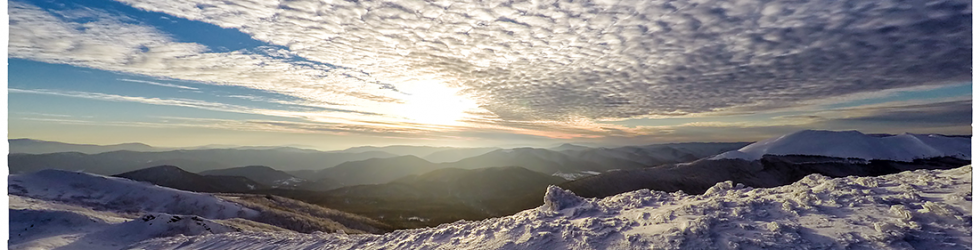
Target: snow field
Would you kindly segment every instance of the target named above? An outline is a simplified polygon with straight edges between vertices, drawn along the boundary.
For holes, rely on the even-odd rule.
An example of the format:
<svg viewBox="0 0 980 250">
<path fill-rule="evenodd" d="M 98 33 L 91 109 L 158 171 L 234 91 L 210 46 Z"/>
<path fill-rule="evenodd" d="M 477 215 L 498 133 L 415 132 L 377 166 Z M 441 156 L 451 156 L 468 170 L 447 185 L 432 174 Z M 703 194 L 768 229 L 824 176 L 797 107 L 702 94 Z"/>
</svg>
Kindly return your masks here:
<svg viewBox="0 0 980 250">
<path fill-rule="evenodd" d="M 906 134 L 882 137 L 866 135 L 857 131 L 826 131 L 804 130 L 754 143 L 737 150 L 726 152 L 710 158 L 715 160 L 722 159 L 742 159 L 750 161 L 761 159 L 764 154 L 779 155 L 813 155 L 846 158 L 857 158 L 867 160 L 878 159 L 910 162 L 917 159 L 948 156 L 968 160 L 971 156 L 971 138 L 950 137 L 934 135 Z"/>
</svg>

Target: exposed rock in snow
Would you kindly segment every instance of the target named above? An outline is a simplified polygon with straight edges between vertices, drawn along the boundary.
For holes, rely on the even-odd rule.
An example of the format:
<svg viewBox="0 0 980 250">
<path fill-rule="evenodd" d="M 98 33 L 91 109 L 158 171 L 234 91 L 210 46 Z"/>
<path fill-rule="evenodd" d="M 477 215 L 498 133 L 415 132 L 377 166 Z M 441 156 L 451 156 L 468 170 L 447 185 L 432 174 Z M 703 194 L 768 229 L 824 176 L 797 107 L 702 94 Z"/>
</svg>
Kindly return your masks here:
<svg viewBox="0 0 980 250">
<path fill-rule="evenodd" d="M 581 204 L 583 202 L 583 198 L 577 196 L 573 193 L 569 191 L 562 189 L 558 186 L 550 185 L 547 190 L 544 199 L 544 207 L 553 211 L 558 211 L 574 206 Z"/>
<path fill-rule="evenodd" d="M 971 240 L 972 166 L 949 170 L 920 170 L 877 177 L 851 177 L 832 179 L 814 173 L 790 185 L 773 188 L 748 188 L 732 182 L 718 183 L 702 195 L 640 190 L 601 199 L 584 199 L 554 186 L 548 189 L 544 206 L 510 216 L 473 222 L 462 221 L 433 228 L 397 231 L 383 235 L 235 233 L 195 236 L 179 236 L 145 241 L 127 247 L 134 249 L 465 249 L 759 249 L 969 249 Z"/>
<path fill-rule="evenodd" d="M 884 137 L 869 135 L 856 131 L 828 131 L 804 130 L 793 133 L 753 143 L 738 150 L 726 152 L 713 157 L 710 159 L 742 159 L 751 161 L 761 159 L 763 155 L 809 155 L 848 158 L 856 158 L 868 160 L 877 159 L 881 160 L 908 161 L 927 158 L 948 156 L 963 159 L 971 159 L 971 138 L 955 137 L 949 137 L 938 135 L 904 134 Z"/>
</svg>

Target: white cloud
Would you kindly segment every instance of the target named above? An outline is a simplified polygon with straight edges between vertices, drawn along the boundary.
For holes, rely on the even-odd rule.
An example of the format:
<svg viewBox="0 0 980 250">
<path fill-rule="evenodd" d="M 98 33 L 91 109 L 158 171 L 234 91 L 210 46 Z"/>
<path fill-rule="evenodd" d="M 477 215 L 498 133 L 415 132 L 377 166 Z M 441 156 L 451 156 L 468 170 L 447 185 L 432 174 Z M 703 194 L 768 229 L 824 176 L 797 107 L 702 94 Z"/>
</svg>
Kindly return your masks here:
<svg viewBox="0 0 980 250">
<path fill-rule="evenodd" d="M 11 2 L 9 57 L 68 64 L 113 71 L 125 72 L 157 77 L 196 81 L 212 84 L 239 86 L 294 96 L 322 106 L 355 106 L 366 112 L 386 110 L 398 96 L 386 97 L 387 92 L 366 85 L 363 81 L 344 76 L 350 70 L 333 70 L 326 66 L 311 64 L 296 64 L 270 57 L 238 51 L 223 53 L 212 53 L 200 44 L 175 42 L 168 36 L 152 28 L 123 22 L 124 17 L 115 17 L 99 11 L 87 9 L 73 11 L 68 14 L 44 11 L 37 7 L 18 2 Z M 78 16 L 93 17 L 95 21 L 85 22 L 74 22 L 71 18 Z"/>
<path fill-rule="evenodd" d="M 128 102 L 132 102 L 156 105 L 176 106 L 196 108 L 209 110 L 230 112 L 247 113 L 254 113 L 248 108 L 242 106 L 188 99 L 169 99 L 142 97 L 127 96 L 99 93 L 72 91 L 67 91 L 44 89 L 24 89 L 8 88 L 8 93 L 17 93 L 30 94 L 49 95 L 89 99 L 107 101 Z"/>
<path fill-rule="evenodd" d="M 240 30 L 260 40 L 289 47 L 294 54 L 317 61 L 363 70 L 376 78 L 402 89 L 402 81 L 420 75 L 432 75 L 445 84 L 460 86 L 484 107 L 506 119 L 529 120 L 546 119 L 559 120 L 577 116 L 592 118 L 623 118 L 655 114 L 702 113 L 737 107 L 783 107 L 840 95 L 933 84 L 942 84 L 970 78 L 970 2 L 965 0 L 916 2 L 868 0 L 844 2 L 836 1 L 622 1 L 600 2 L 530 1 L 392 1 L 288 1 L 280 5 L 258 1 L 165 1 L 121 0 L 135 7 Z"/>
<path fill-rule="evenodd" d="M 141 83 L 153 85 L 158 86 L 174 88 L 193 90 L 198 90 L 198 88 L 191 87 L 173 84 L 156 82 L 150 81 L 139 80 L 129 79 L 117 79 L 121 81 L 132 82 Z"/>
</svg>

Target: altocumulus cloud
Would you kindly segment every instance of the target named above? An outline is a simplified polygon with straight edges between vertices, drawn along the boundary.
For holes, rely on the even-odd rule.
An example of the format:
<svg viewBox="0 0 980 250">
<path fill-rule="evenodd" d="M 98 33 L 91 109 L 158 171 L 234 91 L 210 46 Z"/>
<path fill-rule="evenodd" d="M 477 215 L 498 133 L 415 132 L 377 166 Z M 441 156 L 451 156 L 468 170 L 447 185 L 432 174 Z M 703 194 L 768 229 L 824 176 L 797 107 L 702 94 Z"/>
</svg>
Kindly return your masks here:
<svg viewBox="0 0 980 250">
<path fill-rule="evenodd" d="M 972 3 L 966 0 L 940 1 L 824 0 L 802 1 L 696 1 L 419 1 L 285 1 L 277 4 L 258 1 L 165 1 L 121 0 L 137 8 L 238 29 L 260 40 L 288 47 L 294 54 L 316 61 L 356 68 L 393 83 L 419 75 L 436 75 L 446 84 L 461 86 L 466 94 L 476 97 L 482 106 L 505 119 L 522 120 L 584 118 L 626 118 L 647 115 L 669 115 L 710 112 L 733 107 L 775 107 L 845 94 L 965 80 L 970 78 Z"/>
<path fill-rule="evenodd" d="M 9 56 L 46 62 L 68 64 L 107 70 L 141 74 L 150 76 L 197 81 L 204 83 L 240 86 L 292 95 L 325 106 L 340 106 L 336 103 L 350 103 L 359 104 L 376 95 L 358 92 L 358 83 L 349 83 L 350 78 L 335 76 L 346 72 L 325 66 L 306 63 L 292 63 L 278 58 L 240 51 L 220 53 L 211 52 L 201 44 L 176 42 L 169 36 L 151 27 L 142 26 L 134 23 L 123 16 L 114 16 L 96 9 L 81 9 L 66 11 L 47 11 L 32 5 L 15 1 L 10 3 L 10 29 Z M 327 86 L 322 83 L 326 80 L 335 80 L 339 83 Z"/>
<path fill-rule="evenodd" d="M 101 16 L 94 22 L 82 23 L 71 19 L 70 14 L 46 12 L 28 4 L 11 2 L 11 57 L 73 64 L 109 70 L 254 88 L 280 93 L 323 104 L 338 103 L 366 112 L 390 114 L 390 106 L 402 105 L 400 91 L 418 89 L 426 81 L 455 88 L 495 116 L 481 121 L 490 123 L 540 121 L 573 121 L 583 119 L 619 119 L 663 115 L 706 114 L 737 108 L 756 109 L 802 105 L 805 101 L 879 90 L 954 83 L 970 79 L 972 2 L 966 0 L 932 1 L 864 0 L 763 1 L 759 0 L 599 1 L 456 1 L 452 0 L 346 1 L 185 1 L 119 0 L 133 7 L 236 29 L 256 39 L 286 48 L 284 53 L 338 68 L 306 64 L 242 52 L 212 53 L 200 44 L 174 42 L 159 31 Z M 381 86 L 363 87 L 367 81 Z"/>
</svg>

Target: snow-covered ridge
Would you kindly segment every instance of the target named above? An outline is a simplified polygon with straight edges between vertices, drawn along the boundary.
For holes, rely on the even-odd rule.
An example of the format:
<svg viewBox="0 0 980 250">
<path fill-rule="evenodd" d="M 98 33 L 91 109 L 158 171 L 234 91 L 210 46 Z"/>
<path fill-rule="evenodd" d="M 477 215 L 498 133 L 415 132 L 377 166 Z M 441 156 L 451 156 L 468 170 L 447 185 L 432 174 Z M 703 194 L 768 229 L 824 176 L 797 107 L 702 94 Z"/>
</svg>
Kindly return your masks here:
<svg viewBox="0 0 980 250">
<path fill-rule="evenodd" d="M 59 170 L 45 170 L 34 173 L 8 176 L 9 212 L 11 216 L 9 249 L 39 249 L 84 250 L 115 249 L 151 238 L 179 235 L 195 235 L 245 231 L 280 232 L 344 231 L 348 233 L 380 233 L 386 225 L 366 218 L 289 199 L 271 196 L 226 194 L 214 195 L 177 190 L 122 178 Z"/>
<path fill-rule="evenodd" d="M 240 231 L 244 228 L 259 231 L 235 221 L 224 220 L 218 221 L 194 216 L 159 213 L 144 214 L 140 216 L 104 211 L 97 211 L 77 205 L 36 199 L 9 194 L 11 220 L 9 225 L 10 231 L 8 249 L 43 249 L 86 250 L 115 249 L 151 238 L 179 235 L 194 235 Z"/>
<path fill-rule="evenodd" d="M 231 233 L 215 235 L 181 236 L 144 241 L 127 247 L 131 249 L 467 249 L 841 249 L 969 249 L 971 240 L 972 166 L 949 170 L 921 170 L 877 177 L 851 177 L 834 179 L 814 174 L 790 185 L 774 188 L 751 188 L 729 182 L 718 183 L 702 195 L 640 190 L 601 199 L 585 199 L 557 187 L 550 187 L 545 197 L 545 205 L 510 216 L 471 222 L 458 222 L 431 228 L 397 231 L 383 235 L 304 234 L 268 233 Z"/>
<path fill-rule="evenodd" d="M 761 159 L 763 155 L 809 155 L 845 158 L 857 158 L 867 160 L 889 160 L 909 162 L 918 159 L 938 157 L 953 157 L 969 160 L 971 156 L 971 138 L 951 137 L 937 135 L 905 134 L 883 137 L 867 135 L 857 131 L 828 131 L 804 130 L 754 143 L 737 150 L 726 152 L 710 158 L 714 160 L 723 159 L 742 159 L 751 161 Z"/>
<path fill-rule="evenodd" d="M 223 200 L 212 195 L 178 190 L 130 180 L 129 179 L 60 170 L 43 170 L 33 173 L 8 176 L 8 194 L 100 208 L 111 211 L 135 213 L 151 212 L 175 214 L 193 214 L 212 219 L 243 218 L 258 216 L 259 212 L 245 207 L 239 204 Z"/>
</svg>

